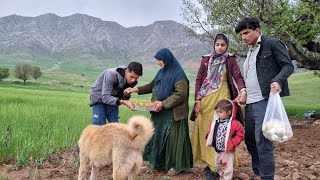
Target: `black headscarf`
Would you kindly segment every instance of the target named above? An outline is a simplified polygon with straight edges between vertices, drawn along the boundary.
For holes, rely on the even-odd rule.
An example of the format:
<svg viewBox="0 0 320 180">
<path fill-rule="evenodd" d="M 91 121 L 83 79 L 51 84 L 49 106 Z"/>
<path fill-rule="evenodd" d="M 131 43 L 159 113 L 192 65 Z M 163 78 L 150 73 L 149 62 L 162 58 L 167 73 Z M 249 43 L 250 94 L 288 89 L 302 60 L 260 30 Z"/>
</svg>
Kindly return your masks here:
<svg viewBox="0 0 320 180">
<path fill-rule="evenodd" d="M 159 50 L 154 57 L 158 60 L 162 60 L 164 64 L 165 64 L 163 68 L 159 70 L 154 79 L 154 82 L 157 87 L 156 91 L 157 93 L 157 99 L 161 101 L 166 99 L 168 97 L 173 94 L 174 88 L 175 83 L 183 79 L 187 79 L 187 77 L 184 71 L 179 63 L 170 50 L 166 48 L 162 48 L 164 49 Z"/>
</svg>

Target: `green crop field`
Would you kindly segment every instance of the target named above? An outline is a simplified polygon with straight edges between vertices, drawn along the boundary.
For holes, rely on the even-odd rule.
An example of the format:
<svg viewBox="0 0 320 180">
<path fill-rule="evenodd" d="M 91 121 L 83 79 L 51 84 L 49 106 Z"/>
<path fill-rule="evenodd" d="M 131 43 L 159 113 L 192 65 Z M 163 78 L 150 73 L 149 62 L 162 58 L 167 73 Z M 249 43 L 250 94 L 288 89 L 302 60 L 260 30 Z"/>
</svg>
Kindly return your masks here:
<svg viewBox="0 0 320 180">
<path fill-rule="evenodd" d="M 76 147 L 77 141 L 83 128 L 91 123 L 91 109 L 88 105 L 89 95 L 83 92 L 70 92 L 64 89 L 52 89 L 48 88 L 36 89 L 33 87 L 22 87 L 16 86 L 12 87 L 7 85 L 0 87 L 0 135 L 0 161 L 7 161 L 15 159 L 17 165 L 25 165 L 31 159 L 40 163 L 50 154 L 57 151 L 69 150 Z M 133 112 L 121 106 L 120 122 L 126 122 L 129 117 L 138 112 Z M 142 114 L 149 116 L 145 111 Z"/>
</svg>

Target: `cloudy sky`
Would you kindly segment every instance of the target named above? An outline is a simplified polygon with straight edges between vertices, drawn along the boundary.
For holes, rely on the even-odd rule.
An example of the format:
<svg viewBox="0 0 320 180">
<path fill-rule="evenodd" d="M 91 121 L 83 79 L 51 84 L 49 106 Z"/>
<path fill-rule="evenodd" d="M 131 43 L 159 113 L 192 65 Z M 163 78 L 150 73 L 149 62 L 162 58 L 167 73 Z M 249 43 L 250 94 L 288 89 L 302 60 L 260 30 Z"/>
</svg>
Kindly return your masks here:
<svg viewBox="0 0 320 180">
<path fill-rule="evenodd" d="M 125 27 L 139 26 L 143 26 L 151 24 L 156 21 L 161 20 L 173 20 L 182 23 L 181 13 L 182 14 L 181 8 L 182 0 L 0 0 L 0 17 L 2 17 L 14 14 L 24 16 L 34 17 L 46 13 L 53 13 L 62 17 L 78 13 L 85 14 L 99 18 L 106 21 L 115 21 Z"/>
</svg>

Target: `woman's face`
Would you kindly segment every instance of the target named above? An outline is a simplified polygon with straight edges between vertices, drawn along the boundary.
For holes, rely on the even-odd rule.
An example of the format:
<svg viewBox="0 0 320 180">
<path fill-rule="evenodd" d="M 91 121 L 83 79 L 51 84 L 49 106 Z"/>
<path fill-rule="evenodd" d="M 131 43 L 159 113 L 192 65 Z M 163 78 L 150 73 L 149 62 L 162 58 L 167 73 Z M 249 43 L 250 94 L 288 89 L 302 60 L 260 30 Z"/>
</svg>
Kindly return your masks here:
<svg viewBox="0 0 320 180">
<path fill-rule="evenodd" d="M 226 52 L 227 47 L 227 43 L 222 39 L 217 39 L 214 45 L 215 51 L 217 54 L 224 54 L 222 53 Z"/>
<path fill-rule="evenodd" d="M 160 69 L 163 69 L 165 65 L 163 61 L 161 60 L 157 60 L 157 63 L 160 67 Z"/>
</svg>

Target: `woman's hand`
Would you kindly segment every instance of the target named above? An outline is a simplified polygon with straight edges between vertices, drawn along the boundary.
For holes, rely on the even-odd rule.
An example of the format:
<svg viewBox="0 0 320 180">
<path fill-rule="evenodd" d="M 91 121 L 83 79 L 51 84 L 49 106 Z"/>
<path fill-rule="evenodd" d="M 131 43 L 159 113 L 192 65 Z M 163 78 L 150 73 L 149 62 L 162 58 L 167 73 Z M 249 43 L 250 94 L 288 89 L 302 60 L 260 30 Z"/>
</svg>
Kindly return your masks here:
<svg viewBox="0 0 320 180">
<path fill-rule="evenodd" d="M 235 102 L 241 107 L 245 106 L 246 105 L 246 101 L 247 97 L 246 88 L 242 88 L 239 92 L 238 95 L 239 96 L 235 98 Z"/>
<path fill-rule="evenodd" d="M 241 107 L 246 105 L 246 102 L 247 96 L 246 92 L 241 92 L 243 93 L 240 93 L 236 99 L 236 103 L 237 102 L 240 107 L 241 105 Z"/>
<path fill-rule="evenodd" d="M 130 88 L 126 88 L 123 93 L 124 93 L 124 96 L 128 97 L 132 94 L 131 93 L 135 92 L 139 92 L 139 89 L 138 88 L 134 88 L 128 87 Z"/>
<path fill-rule="evenodd" d="M 196 104 L 194 108 L 194 110 L 196 114 L 197 117 L 198 113 L 201 113 L 202 109 L 201 103 L 200 102 L 196 102 Z"/>
<path fill-rule="evenodd" d="M 155 112 L 159 112 L 163 109 L 163 105 L 162 101 L 155 101 L 156 105 L 155 104 L 154 110 Z"/>
</svg>

